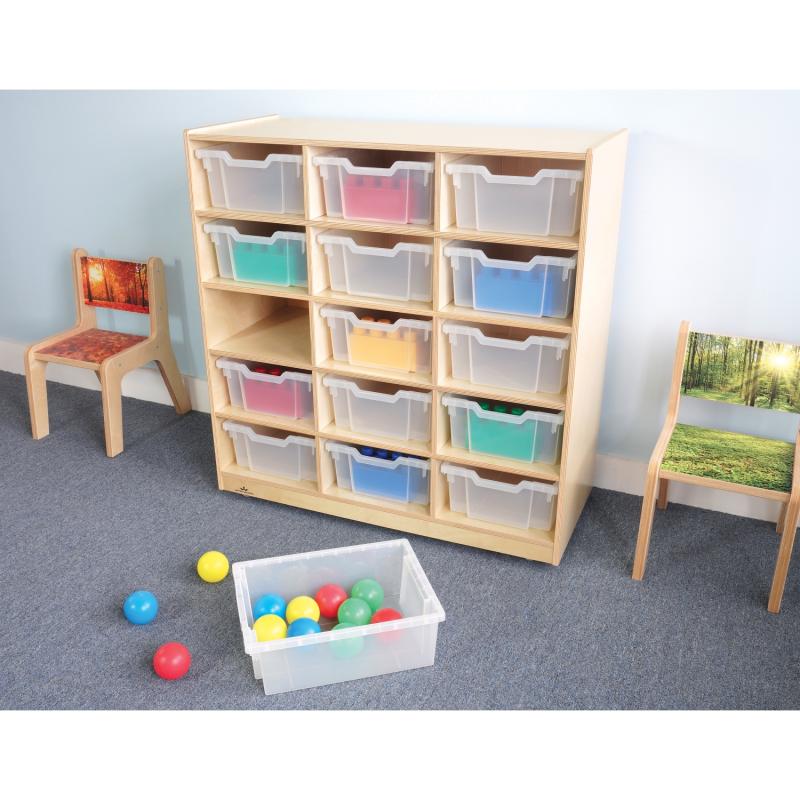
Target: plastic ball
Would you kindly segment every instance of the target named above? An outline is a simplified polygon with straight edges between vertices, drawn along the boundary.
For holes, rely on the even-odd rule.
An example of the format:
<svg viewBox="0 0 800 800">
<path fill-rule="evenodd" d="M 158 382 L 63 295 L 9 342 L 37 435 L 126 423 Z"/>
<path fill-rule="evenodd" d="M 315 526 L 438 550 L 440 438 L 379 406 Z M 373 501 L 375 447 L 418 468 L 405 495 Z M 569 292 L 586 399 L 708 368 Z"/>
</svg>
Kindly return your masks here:
<svg viewBox="0 0 800 800">
<path fill-rule="evenodd" d="M 314 599 L 308 596 L 299 596 L 292 599 L 286 607 L 286 621 L 290 624 L 296 620 L 302 618 L 308 618 L 318 622 L 320 615 L 320 611 L 319 607 Z"/>
<path fill-rule="evenodd" d="M 378 611 L 382 605 L 384 600 L 384 590 L 378 582 L 370 578 L 364 578 L 355 583 L 351 590 L 351 598 L 356 598 L 365 601 L 370 607 L 373 613 Z"/>
<path fill-rule="evenodd" d="M 158 611 L 158 601 L 154 594 L 145 590 L 137 590 L 130 594 L 123 603 L 123 611 L 124 615 L 129 622 L 138 625 L 148 624 L 154 620 Z"/>
<path fill-rule="evenodd" d="M 402 614 L 396 610 L 391 608 L 383 608 L 374 613 L 371 619 L 371 623 L 380 623 L 382 622 L 398 620 L 403 618 Z"/>
<path fill-rule="evenodd" d="M 371 623 L 375 624 L 383 622 L 398 620 L 403 618 L 402 614 L 396 610 L 391 608 L 384 608 L 375 612 L 371 619 Z M 390 630 L 378 634 L 379 639 L 384 642 L 394 642 L 403 635 L 404 630 Z"/>
<path fill-rule="evenodd" d="M 227 557 L 221 552 L 212 550 L 204 553 L 199 559 L 197 563 L 197 572 L 201 579 L 210 583 L 216 583 L 222 581 L 227 575 L 229 571 L 229 563 Z"/>
<path fill-rule="evenodd" d="M 168 642 L 158 648 L 153 657 L 153 669 L 160 678 L 167 680 L 174 680 L 182 678 L 189 670 L 191 663 L 191 655 L 188 649 L 182 644 L 178 642 Z"/>
<path fill-rule="evenodd" d="M 372 615 L 372 611 L 369 605 L 362 599 L 351 597 L 340 605 L 338 613 L 338 619 L 340 623 L 348 623 L 352 625 L 364 625 L 368 624 Z"/>
<path fill-rule="evenodd" d="M 287 634 L 287 627 L 286 623 L 282 617 L 272 614 L 268 614 L 260 617 L 255 621 L 253 628 L 258 642 L 265 642 L 285 638 Z"/>
<path fill-rule="evenodd" d="M 293 637 L 304 636 L 310 634 L 319 633 L 321 629 L 318 622 L 309 618 L 298 618 L 291 623 L 288 627 L 287 633 L 287 637 Z"/>
<path fill-rule="evenodd" d="M 344 588 L 336 584 L 326 584 L 319 589 L 315 596 L 315 600 L 319 607 L 321 615 L 327 618 L 334 619 L 337 617 L 339 606 L 346 600 L 348 596 Z"/>
<path fill-rule="evenodd" d="M 265 594 L 258 598 L 253 606 L 253 618 L 257 619 L 262 616 L 270 614 L 275 615 L 280 617 L 284 617 L 286 612 L 286 601 L 278 595 L 274 594 Z"/>
<path fill-rule="evenodd" d="M 347 659 L 355 657 L 361 653 L 364 647 L 365 637 L 360 636 L 331 642 L 331 648 L 334 656 L 340 659 Z M 333 631 L 356 627 L 353 623 L 342 622 L 333 627 Z"/>
</svg>

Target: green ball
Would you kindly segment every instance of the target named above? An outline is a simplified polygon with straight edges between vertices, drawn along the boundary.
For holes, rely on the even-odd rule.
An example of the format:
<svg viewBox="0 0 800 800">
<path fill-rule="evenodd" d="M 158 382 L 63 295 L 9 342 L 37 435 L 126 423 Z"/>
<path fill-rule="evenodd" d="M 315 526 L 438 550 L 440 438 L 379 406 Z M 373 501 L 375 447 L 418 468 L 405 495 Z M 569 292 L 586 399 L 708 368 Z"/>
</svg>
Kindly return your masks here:
<svg viewBox="0 0 800 800">
<path fill-rule="evenodd" d="M 383 604 L 384 600 L 384 590 L 378 582 L 370 578 L 366 578 L 360 580 L 353 585 L 351 592 L 351 597 L 363 600 L 369 605 L 373 613 L 379 610 Z"/>
<path fill-rule="evenodd" d="M 340 606 L 338 612 L 338 619 L 340 623 L 348 623 L 351 625 L 367 625 L 370 621 L 372 614 L 372 610 L 368 603 L 361 599 L 351 597 L 343 602 Z"/>
<path fill-rule="evenodd" d="M 347 659 L 356 657 L 361 653 L 364 647 L 364 636 L 346 639 L 341 641 L 334 641 L 330 643 L 334 656 L 340 659 Z M 333 627 L 333 631 L 341 629 L 356 627 L 353 623 L 342 622 Z"/>
</svg>

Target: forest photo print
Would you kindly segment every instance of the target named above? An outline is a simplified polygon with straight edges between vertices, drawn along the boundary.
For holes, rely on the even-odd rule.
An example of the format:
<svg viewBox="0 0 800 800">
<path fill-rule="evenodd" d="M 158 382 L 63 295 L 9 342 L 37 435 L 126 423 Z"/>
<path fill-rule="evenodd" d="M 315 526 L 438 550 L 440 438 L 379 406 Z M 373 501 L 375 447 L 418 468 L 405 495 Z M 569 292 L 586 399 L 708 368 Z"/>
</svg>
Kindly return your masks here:
<svg viewBox="0 0 800 800">
<path fill-rule="evenodd" d="M 682 390 L 683 394 L 704 399 L 800 413 L 800 346 L 691 332 L 689 338 L 683 375 Z"/>
<path fill-rule="evenodd" d="M 145 263 L 131 262 L 84 256 L 81 260 L 84 299 L 87 305 L 140 313 L 149 313 L 149 297 L 147 281 L 147 267 Z"/>
<path fill-rule="evenodd" d="M 681 388 L 682 395 L 713 401 L 800 414 L 800 346 L 691 332 L 688 341 Z M 671 438 L 663 462 L 663 469 L 782 492 L 791 488 L 795 443 L 682 424 L 677 424 Z"/>
</svg>

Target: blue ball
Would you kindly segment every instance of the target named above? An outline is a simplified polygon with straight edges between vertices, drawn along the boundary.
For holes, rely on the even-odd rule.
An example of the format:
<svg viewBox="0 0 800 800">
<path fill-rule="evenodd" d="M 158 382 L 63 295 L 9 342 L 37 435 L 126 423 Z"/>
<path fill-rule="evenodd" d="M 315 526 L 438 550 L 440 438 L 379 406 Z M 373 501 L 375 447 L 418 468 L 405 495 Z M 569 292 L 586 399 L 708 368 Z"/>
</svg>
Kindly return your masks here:
<svg viewBox="0 0 800 800">
<path fill-rule="evenodd" d="M 156 617 L 158 610 L 158 602 L 154 594 L 145 590 L 137 590 L 130 594 L 126 599 L 123 605 L 123 612 L 128 621 L 137 625 L 143 625 L 152 622 Z"/>
<path fill-rule="evenodd" d="M 265 594 L 258 598 L 253 606 L 253 619 L 255 620 L 264 615 L 271 614 L 284 618 L 286 611 L 286 601 L 278 595 L 274 594 Z"/>
<path fill-rule="evenodd" d="M 298 618 L 289 625 L 287 632 L 287 637 L 293 637 L 302 636 L 315 633 L 319 633 L 321 629 L 319 624 L 315 620 L 308 618 Z"/>
</svg>

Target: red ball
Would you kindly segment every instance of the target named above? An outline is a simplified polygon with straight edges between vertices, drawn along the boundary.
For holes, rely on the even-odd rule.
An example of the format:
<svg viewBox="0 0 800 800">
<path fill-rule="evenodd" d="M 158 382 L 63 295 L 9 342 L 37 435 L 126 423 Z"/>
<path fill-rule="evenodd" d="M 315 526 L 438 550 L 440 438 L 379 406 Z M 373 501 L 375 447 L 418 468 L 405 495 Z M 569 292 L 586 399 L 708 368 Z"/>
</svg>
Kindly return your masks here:
<svg viewBox="0 0 800 800">
<path fill-rule="evenodd" d="M 338 614 L 339 607 L 348 597 L 347 593 L 341 585 L 333 584 L 326 584 L 319 589 L 314 598 L 320 610 L 321 615 L 327 618 L 336 619 Z"/>
<path fill-rule="evenodd" d="M 402 619 L 402 614 L 396 610 L 391 608 L 383 608 L 374 613 L 370 621 L 372 623 L 378 623 Z"/>
<path fill-rule="evenodd" d="M 156 674 L 161 678 L 167 680 L 174 680 L 182 678 L 189 670 L 191 663 L 191 655 L 189 651 L 183 644 L 176 642 L 168 642 L 158 648 L 153 657 L 153 667 Z"/>
<path fill-rule="evenodd" d="M 375 612 L 371 618 L 370 623 L 378 623 L 403 619 L 402 614 L 393 608 L 382 608 Z M 378 634 L 378 639 L 386 643 L 395 642 L 403 635 L 403 631 L 397 630 L 385 632 Z"/>
</svg>

